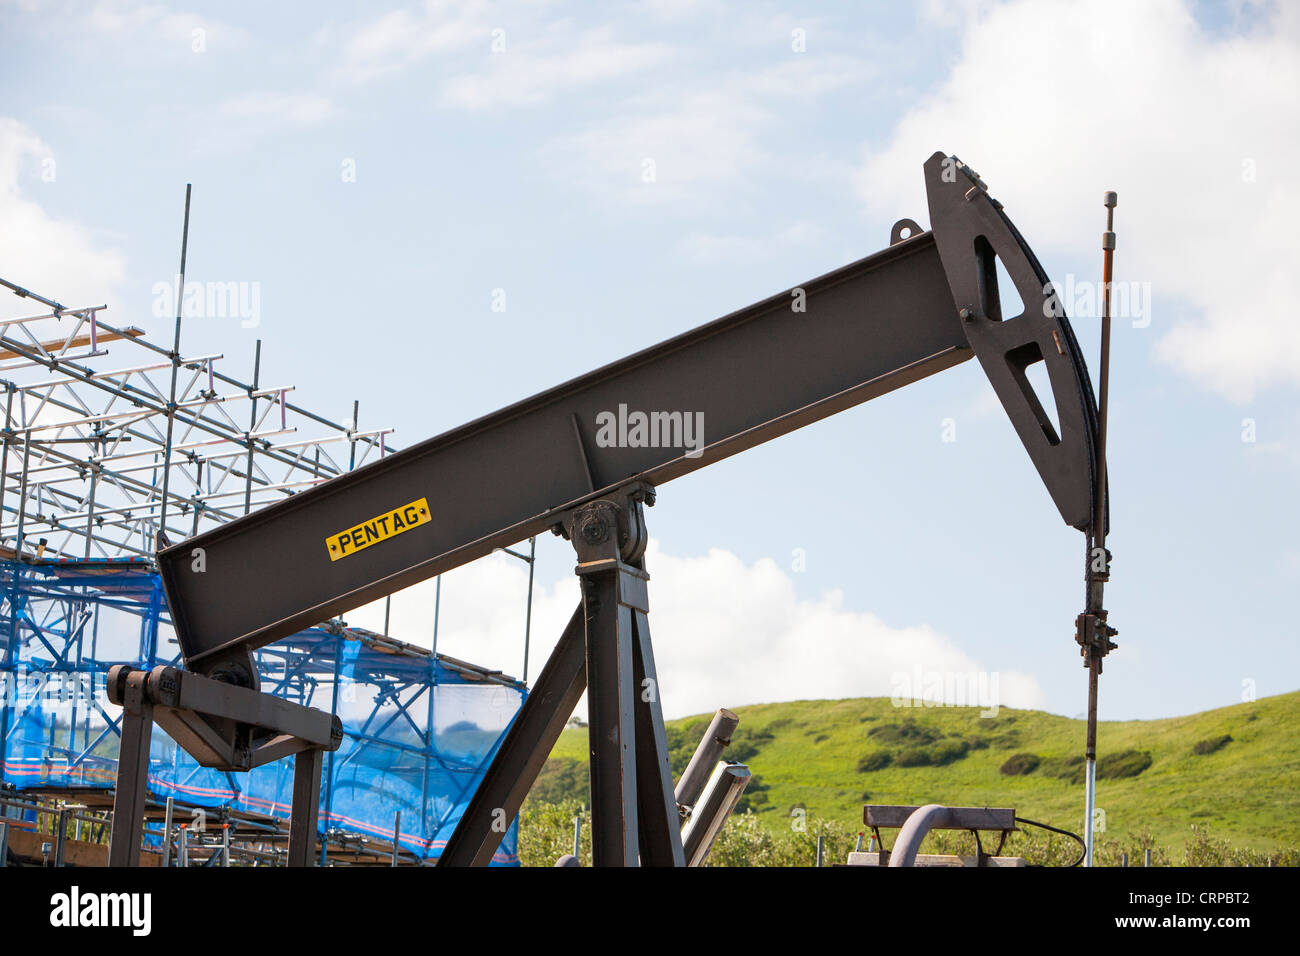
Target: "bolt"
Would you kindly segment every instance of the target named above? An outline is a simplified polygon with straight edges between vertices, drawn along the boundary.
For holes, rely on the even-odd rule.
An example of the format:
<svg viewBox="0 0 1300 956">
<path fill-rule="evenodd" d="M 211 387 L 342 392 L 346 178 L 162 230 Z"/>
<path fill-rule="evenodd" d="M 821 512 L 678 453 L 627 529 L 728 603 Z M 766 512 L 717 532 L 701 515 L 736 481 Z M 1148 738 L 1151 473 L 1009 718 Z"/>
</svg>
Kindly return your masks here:
<svg viewBox="0 0 1300 956">
<path fill-rule="evenodd" d="M 972 310 L 968 308 L 962 308 L 959 312 L 959 317 L 964 321 L 972 321 L 974 317 Z"/>
<path fill-rule="evenodd" d="M 585 542 L 592 545 L 598 544 L 606 540 L 608 533 L 608 529 L 604 521 L 597 517 L 590 517 L 584 521 L 581 530 L 582 536 Z"/>
</svg>

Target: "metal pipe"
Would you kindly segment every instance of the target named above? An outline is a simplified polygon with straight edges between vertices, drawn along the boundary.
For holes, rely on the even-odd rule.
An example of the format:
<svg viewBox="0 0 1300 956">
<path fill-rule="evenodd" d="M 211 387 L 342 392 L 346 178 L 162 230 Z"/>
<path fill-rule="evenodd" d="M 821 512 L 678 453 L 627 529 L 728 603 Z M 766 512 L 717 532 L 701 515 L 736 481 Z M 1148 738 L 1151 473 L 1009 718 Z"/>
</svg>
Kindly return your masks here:
<svg viewBox="0 0 1300 956">
<path fill-rule="evenodd" d="M 750 770 L 744 764 L 729 764 L 721 760 L 714 768 L 689 819 L 683 828 L 681 836 L 686 866 L 695 867 L 702 865 L 751 778 Z"/>
<path fill-rule="evenodd" d="M 918 808 L 911 813 L 901 829 L 889 857 L 888 867 L 914 867 L 919 849 L 925 837 L 932 828 L 944 826 L 951 818 L 950 809 L 942 805 L 930 804 Z"/>
<path fill-rule="evenodd" d="M 714 715 L 697 748 L 675 788 L 675 798 L 680 807 L 692 807 L 704 789 L 718 761 L 729 744 L 739 722 L 738 716 L 725 708 L 720 708 Z"/>
<path fill-rule="evenodd" d="M 173 841 L 173 827 L 174 799 L 171 795 L 166 797 L 162 845 L 162 857 L 160 865 L 164 867 L 170 867 Z"/>
<path fill-rule="evenodd" d="M 1088 581 L 1087 612 L 1098 617 L 1100 647 L 1086 648 L 1089 675 L 1085 756 L 1085 866 L 1092 867 L 1094 844 L 1093 816 L 1095 805 L 1097 710 L 1098 680 L 1108 642 L 1103 594 L 1109 571 L 1106 547 L 1107 491 L 1107 462 L 1106 457 L 1111 329 L 1111 288 L 1113 272 L 1113 253 L 1115 248 L 1114 217 L 1118 194 L 1108 191 L 1103 198 L 1107 212 L 1107 227 L 1102 239 L 1103 251 L 1102 322 L 1098 399 L 1097 478 L 1086 568 Z M 1101 570 L 1097 566 L 1098 561 L 1102 562 Z"/>
<path fill-rule="evenodd" d="M 55 845 L 54 867 L 63 867 L 65 863 L 67 816 L 68 811 L 61 807 L 55 817 L 55 825 L 57 829 Z"/>
<path fill-rule="evenodd" d="M 257 418 L 257 392 L 260 373 L 261 339 L 257 339 L 255 347 L 255 356 L 253 380 L 248 389 L 250 404 L 250 423 L 246 436 L 250 435 L 256 430 Z M 246 437 L 247 450 L 246 479 L 244 513 L 248 514 L 251 509 L 251 499 L 254 452 L 254 444 Z"/>
<path fill-rule="evenodd" d="M 158 531 L 165 535 L 172 446 L 176 408 L 176 393 L 180 363 L 180 343 L 183 309 L 191 193 L 191 184 L 187 184 L 186 188 L 182 244 L 177 293 L 177 310 L 175 319 L 173 349 L 170 355 L 172 369 L 168 405 L 162 481 L 162 500 Z"/>
<path fill-rule="evenodd" d="M 529 573 L 526 609 L 524 656 L 521 681 L 526 684 L 527 680 L 532 608 L 533 598 L 535 563 L 535 547 L 536 537 L 532 536 L 530 540 L 529 557 L 528 555 Z"/>
</svg>

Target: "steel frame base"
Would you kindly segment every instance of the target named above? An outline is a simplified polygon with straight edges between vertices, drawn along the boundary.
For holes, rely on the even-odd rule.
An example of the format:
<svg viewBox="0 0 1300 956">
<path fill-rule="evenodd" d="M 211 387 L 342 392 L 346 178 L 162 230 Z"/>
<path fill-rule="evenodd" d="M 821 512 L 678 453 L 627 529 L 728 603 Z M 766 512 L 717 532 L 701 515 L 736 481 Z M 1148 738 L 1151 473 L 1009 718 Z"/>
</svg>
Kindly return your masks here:
<svg viewBox="0 0 1300 956">
<path fill-rule="evenodd" d="M 110 701 L 123 707 L 120 751 L 109 850 L 109 866 L 139 866 L 152 732 L 155 722 L 203 766 L 240 773 L 286 756 L 296 756 L 287 863 L 291 866 L 311 866 L 314 861 L 323 751 L 337 750 L 343 736 L 339 717 L 256 691 L 165 665 L 146 671 L 118 664 L 108 671 L 108 694 Z"/>
</svg>

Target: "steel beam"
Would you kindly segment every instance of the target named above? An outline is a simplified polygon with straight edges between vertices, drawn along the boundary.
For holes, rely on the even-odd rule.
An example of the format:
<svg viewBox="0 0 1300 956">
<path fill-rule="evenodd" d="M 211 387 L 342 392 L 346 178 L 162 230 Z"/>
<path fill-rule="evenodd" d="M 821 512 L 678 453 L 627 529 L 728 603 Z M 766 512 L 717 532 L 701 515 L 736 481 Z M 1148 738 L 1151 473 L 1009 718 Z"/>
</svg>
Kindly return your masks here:
<svg viewBox="0 0 1300 956">
<path fill-rule="evenodd" d="M 158 557 L 181 648 L 189 665 L 233 643 L 256 647 L 551 528 L 557 513 L 637 478 L 658 485 L 973 357 L 952 301 L 933 238 L 926 234 L 837 270 L 560 386 L 166 549 Z M 354 554 L 332 561 L 324 539 L 422 497 L 432 504 L 434 520 Z M 675 434 L 655 447 L 603 441 L 602 422 L 631 412 L 676 414 Z M 702 415 L 703 434 L 689 436 L 699 447 L 685 447 L 685 425 L 695 426 Z M 206 555 L 202 574 L 193 569 L 195 548 Z"/>
<path fill-rule="evenodd" d="M 124 711 L 120 726 L 121 738 L 109 850 L 109 867 L 134 867 L 139 865 L 143 825 L 143 815 L 147 800 L 147 778 L 153 721 L 153 705 L 146 692 L 147 672 L 124 669 L 119 665 L 109 670 L 109 685 L 118 689 Z"/>
<path fill-rule="evenodd" d="M 620 579 L 626 566 L 614 559 L 581 569 L 586 633 L 586 657 L 593 866 L 637 866 L 639 846 L 635 708 L 635 686 L 633 678 L 633 643 L 632 608 L 619 601 Z"/>
<path fill-rule="evenodd" d="M 313 865 L 315 855 L 322 765 L 322 749 L 312 747 L 295 755 L 293 793 L 287 859 L 286 864 L 291 867 L 305 867 Z"/>
<path fill-rule="evenodd" d="M 635 695 L 635 758 L 639 831 L 640 864 L 646 866 L 685 866 L 679 815 L 674 794 L 669 755 L 660 699 L 659 680 L 653 654 L 646 608 L 632 607 L 632 620 L 634 632 L 633 657 L 633 688 Z"/>
</svg>

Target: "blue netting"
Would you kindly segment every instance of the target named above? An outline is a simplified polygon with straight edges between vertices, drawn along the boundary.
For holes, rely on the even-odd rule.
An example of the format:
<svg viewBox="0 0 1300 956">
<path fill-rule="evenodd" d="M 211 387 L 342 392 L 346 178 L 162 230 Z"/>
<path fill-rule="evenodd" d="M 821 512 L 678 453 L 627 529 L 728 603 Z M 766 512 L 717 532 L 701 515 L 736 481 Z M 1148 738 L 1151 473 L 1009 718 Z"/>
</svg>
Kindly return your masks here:
<svg viewBox="0 0 1300 956">
<path fill-rule="evenodd" d="M 260 650 L 257 655 L 263 691 L 339 714 L 345 730 L 341 748 L 324 758 L 319 831 L 338 830 L 390 841 L 396 812 L 401 812 L 400 846 L 421 858 L 437 858 L 472 796 L 525 695 L 523 687 L 473 679 L 441 659 L 393 652 L 391 647 L 350 630 L 337 634 L 315 627 Z M 159 579 L 144 566 L 36 566 L 0 561 L 0 736 L 3 740 L 3 780 L 21 789 L 113 786 L 116 774 L 119 709 L 106 701 L 107 669 L 118 662 L 144 667 L 178 662 L 178 652 Z M 292 760 L 282 760 L 240 775 L 202 768 L 158 727 L 154 729 L 148 785 L 151 795 L 203 807 L 226 806 L 287 819 L 292 795 Z M 500 846 L 493 865 L 518 865 L 516 820 Z"/>
</svg>

